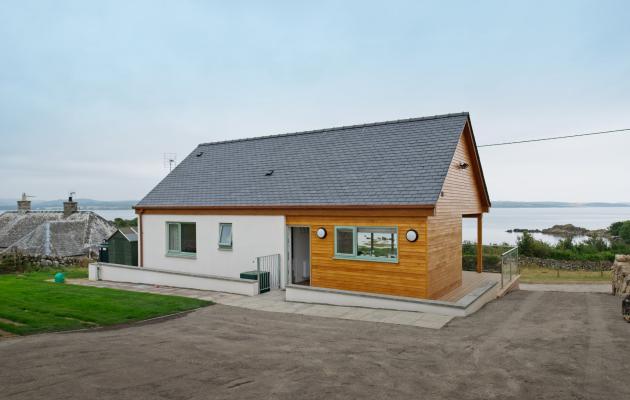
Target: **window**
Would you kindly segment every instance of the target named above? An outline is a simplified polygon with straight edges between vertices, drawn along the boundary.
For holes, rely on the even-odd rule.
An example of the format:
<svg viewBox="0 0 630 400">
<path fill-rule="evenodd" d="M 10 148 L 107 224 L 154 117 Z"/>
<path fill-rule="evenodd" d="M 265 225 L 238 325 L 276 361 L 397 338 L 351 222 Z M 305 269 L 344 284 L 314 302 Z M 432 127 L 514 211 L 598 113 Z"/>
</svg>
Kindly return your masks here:
<svg viewBox="0 0 630 400">
<path fill-rule="evenodd" d="M 232 223 L 219 223 L 219 248 L 224 249 L 232 249 Z"/>
<path fill-rule="evenodd" d="M 396 228 L 388 227 L 335 227 L 335 256 L 342 258 L 353 258 L 365 260 L 389 262 L 397 262 L 398 237 Z"/>
<path fill-rule="evenodd" d="M 169 222 L 167 225 L 167 253 L 171 255 L 196 255 L 196 223 L 181 223 Z"/>
<path fill-rule="evenodd" d="M 382 258 L 393 259 L 397 258 L 397 233 L 395 228 L 357 228 L 357 255 L 378 258 Z"/>
<path fill-rule="evenodd" d="M 336 229 L 336 254 L 343 255 L 347 255 L 354 256 L 354 228 L 350 227 L 340 227 Z"/>
</svg>

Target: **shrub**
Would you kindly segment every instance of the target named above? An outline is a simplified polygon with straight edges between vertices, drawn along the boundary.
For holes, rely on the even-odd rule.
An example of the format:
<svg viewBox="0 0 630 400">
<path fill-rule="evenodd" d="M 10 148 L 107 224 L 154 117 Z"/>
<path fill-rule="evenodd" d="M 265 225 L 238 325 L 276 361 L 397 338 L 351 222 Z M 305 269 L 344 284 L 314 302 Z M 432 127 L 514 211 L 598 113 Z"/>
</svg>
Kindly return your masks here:
<svg viewBox="0 0 630 400">
<path fill-rule="evenodd" d="M 115 218 L 113 222 L 117 228 L 128 227 L 136 227 L 138 223 L 138 221 L 137 217 L 132 219 L 128 220 L 120 218 Z"/>
<path fill-rule="evenodd" d="M 556 245 L 556 248 L 562 250 L 570 250 L 574 249 L 573 239 L 574 238 L 570 236 L 560 239 Z"/>
<path fill-rule="evenodd" d="M 619 229 L 618 235 L 621 239 L 630 244 L 630 221 L 626 221 L 621 224 L 621 225 Z"/>
</svg>

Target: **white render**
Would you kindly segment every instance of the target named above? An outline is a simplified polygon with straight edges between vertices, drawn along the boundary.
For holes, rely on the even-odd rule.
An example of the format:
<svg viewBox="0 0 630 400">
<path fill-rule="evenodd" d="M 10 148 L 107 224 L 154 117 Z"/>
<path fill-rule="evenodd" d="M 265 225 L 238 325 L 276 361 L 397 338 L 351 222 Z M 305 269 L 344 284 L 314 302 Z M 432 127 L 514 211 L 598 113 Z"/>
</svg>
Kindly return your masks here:
<svg viewBox="0 0 630 400">
<path fill-rule="evenodd" d="M 166 215 L 144 214 L 142 218 L 142 231 L 143 263 L 145 267 L 168 271 L 233 278 L 239 278 L 241 272 L 256 270 L 256 257 L 277 254 L 281 254 L 281 285 L 284 287 L 286 281 L 285 216 L 235 215 Z M 197 252 L 194 258 L 179 257 L 167 255 L 166 226 L 167 222 L 194 222 L 196 226 L 196 242 Z M 233 248 L 229 250 L 219 249 L 219 223 L 232 223 Z"/>
<path fill-rule="evenodd" d="M 89 280 L 95 281 L 99 280 L 113 282 L 118 282 L 135 283 L 214 291 L 238 294 L 248 296 L 253 296 L 258 294 L 258 282 L 253 280 L 249 280 L 219 277 L 207 275 L 198 275 L 187 273 L 181 273 L 149 268 L 114 264 L 104 263 L 94 263 L 89 265 Z"/>
<path fill-rule="evenodd" d="M 485 286 L 476 289 L 456 303 L 435 300 L 410 298 L 340 290 L 296 285 L 287 285 L 285 295 L 286 301 L 304 303 L 357 307 L 404 311 L 410 311 L 456 317 L 462 317 L 473 314 L 487 303 L 497 298 L 499 284 L 495 282 L 488 282 Z"/>
</svg>

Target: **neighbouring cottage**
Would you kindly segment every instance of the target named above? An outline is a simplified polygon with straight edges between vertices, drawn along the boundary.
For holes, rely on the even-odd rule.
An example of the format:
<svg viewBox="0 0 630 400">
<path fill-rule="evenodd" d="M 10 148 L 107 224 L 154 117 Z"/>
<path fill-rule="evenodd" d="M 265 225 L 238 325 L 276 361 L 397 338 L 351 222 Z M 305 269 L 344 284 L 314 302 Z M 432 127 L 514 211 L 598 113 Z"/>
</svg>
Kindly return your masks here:
<svg viewBox="0 0 630 400">
<path fill-rule="evenodd" d="M 476 218 L 478 223 L 478 243 L 481 243 L 482 215 L 491 207 L 468 112 L 219 142 L 201 144 L 134 207 L 139 218 L 139 269 L 119 271 L 114 280 L 138 281 L 138 270 L 173 272 L 151 283 L 190 287 L 189 277 L 204 277 L 218 284 L 209 289 L 232 291 L 230 284 L 237 281 L 242 272 L 254 269 L 270 254 L 278 264 L 278 286 L 286 288 L 288 300 L 293 290 L 333 290 L 424 299 L 436 299 L 462 284 L 462 218 Z M 483 270 L 479 250 L 477 272 Z"/>
<path fill-rule="evenodd" d="M 18 210 L 5 212 L 0 215 L 0 255 L 16 251 L 24 255 L 47 257 L 66 257 L 89 256 L 98 254 L 99 245 L 115 231 L 113 224 L 92 211 L 79 211 L 78 203 L 70 197 L 63 205 L 63 211 L 32 211 L 30 201 L 23 195 L 22 200 L 18 201 Z"/>
</svg>

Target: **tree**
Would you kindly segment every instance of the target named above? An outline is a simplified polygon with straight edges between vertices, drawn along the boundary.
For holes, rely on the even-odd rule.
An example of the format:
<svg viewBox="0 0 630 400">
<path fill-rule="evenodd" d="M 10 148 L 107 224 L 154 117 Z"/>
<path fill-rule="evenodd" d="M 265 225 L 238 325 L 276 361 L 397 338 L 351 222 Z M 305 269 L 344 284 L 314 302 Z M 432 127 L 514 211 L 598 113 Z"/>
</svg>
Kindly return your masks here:
<svg viewBox="0 0 630 400">
<path fill-rule="evenodd" d="M 533 236 L 528 232 L 523 232 L 522 236 L 517 238 L 517 242 L 518 250 L 519 254 L 526 256 L 533 256 L 533 251 L 535 238 L 534 240 Z"/>
<path fill-rule="evenodd" d="M 137 225 L 137 218 L 131 219 L 132 220 L 127 220 L 120 218 L 114 218 L 114 223 L 117 228 L 128 227 L 136 227 Z"/>
<path fill-rule="evenodd" d="M 624 221 L 619 230 L 618 236 L 627 243 L 630 243 L 630 221 Z"/>
<path fill-rule="evenodd" d="M 615 236 L 620 236 L 620 231 L 623 225 L 629 223 L 630 223 L 630 221 L 619 221 L 619 222 L 612 223 L 608 229 L 610 235 Z"/>
</svg>

